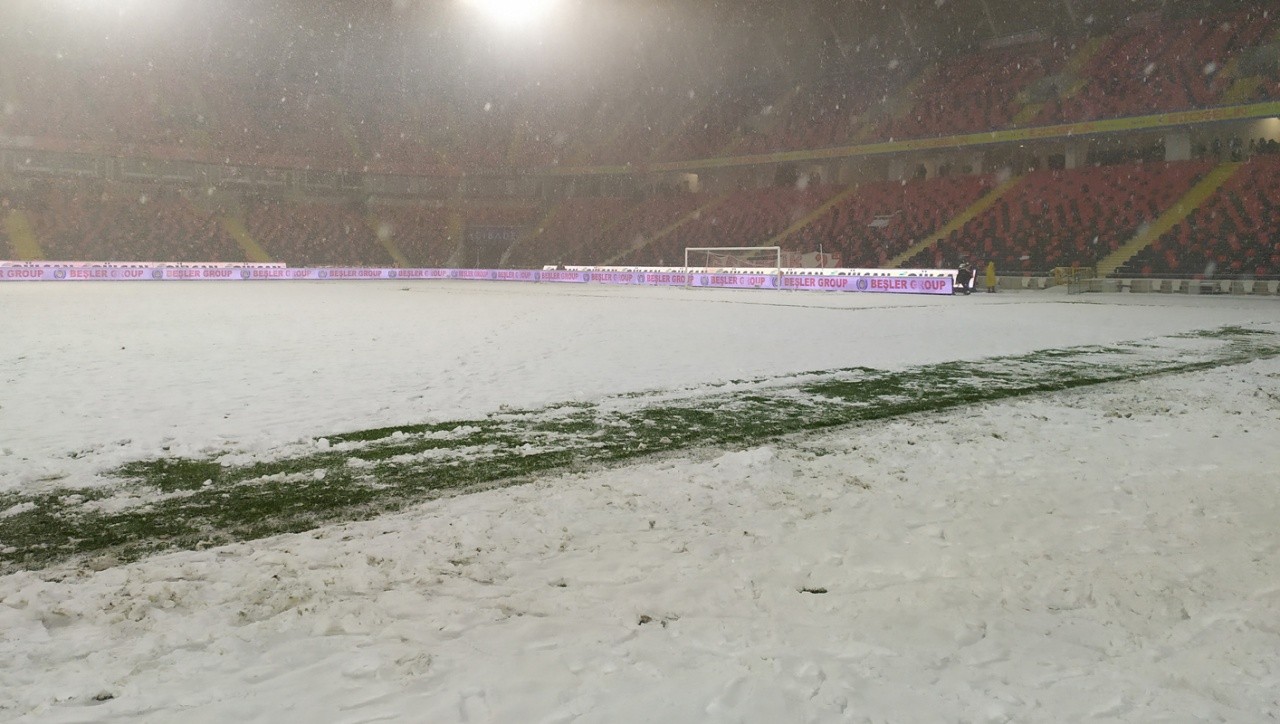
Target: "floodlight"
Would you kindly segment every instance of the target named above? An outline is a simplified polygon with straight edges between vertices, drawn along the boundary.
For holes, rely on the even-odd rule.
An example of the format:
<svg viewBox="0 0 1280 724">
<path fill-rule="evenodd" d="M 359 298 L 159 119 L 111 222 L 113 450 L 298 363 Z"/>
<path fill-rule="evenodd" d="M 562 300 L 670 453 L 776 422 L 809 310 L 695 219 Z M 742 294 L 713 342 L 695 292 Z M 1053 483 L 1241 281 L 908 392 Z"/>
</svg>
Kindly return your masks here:
<svg viewBox="0 0 1280 724">
<path fill-rule="evenodd" d="M 523 26 L 539 20 L 548 15 L 553 8 L 558 4 L 559 0 L 463 0 L 466 4 L 475 8 L 498 23 L 509 26 Z"/>
</svg>

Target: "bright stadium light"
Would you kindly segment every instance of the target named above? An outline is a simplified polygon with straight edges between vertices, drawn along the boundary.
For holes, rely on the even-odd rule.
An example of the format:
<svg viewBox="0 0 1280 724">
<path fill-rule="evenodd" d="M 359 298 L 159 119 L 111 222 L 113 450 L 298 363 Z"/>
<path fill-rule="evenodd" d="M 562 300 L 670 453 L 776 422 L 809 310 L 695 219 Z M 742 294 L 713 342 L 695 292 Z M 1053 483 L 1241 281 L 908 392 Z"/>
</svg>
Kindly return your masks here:
<svg viewBox="0 0 1280 724">
<path fill-rule="evenodd" d="M 539 20 L 548 15 L 558 2 L 558 0 L 463 0 L 466 4 L 475 8 L 496 22 L 510 26 L 524 26 Z"/>
</svg>

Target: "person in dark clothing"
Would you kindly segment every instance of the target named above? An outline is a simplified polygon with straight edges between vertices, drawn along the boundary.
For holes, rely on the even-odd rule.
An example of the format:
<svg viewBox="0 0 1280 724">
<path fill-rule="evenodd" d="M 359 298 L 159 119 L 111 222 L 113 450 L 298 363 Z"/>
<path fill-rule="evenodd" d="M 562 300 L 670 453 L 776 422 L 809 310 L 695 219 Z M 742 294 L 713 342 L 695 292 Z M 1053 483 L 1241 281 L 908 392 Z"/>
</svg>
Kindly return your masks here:
<svg viewBox="0 0 1280 724">
<path fill-rule="evenodd" d="M 973 274 L 967 264 L 961 263 L 957 271 L 955 279 L 954 292 L 962 293 L 966 295 L 970 295 L 970 284 Z"/>
</svg>

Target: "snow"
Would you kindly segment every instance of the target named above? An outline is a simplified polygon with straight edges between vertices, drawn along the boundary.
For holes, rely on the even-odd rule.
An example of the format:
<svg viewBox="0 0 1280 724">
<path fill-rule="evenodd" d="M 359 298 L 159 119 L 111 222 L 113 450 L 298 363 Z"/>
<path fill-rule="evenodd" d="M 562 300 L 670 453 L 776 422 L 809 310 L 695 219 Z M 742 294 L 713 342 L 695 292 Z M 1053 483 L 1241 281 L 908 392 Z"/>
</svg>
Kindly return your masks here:
<svg viewBox="0 0 1280 724">
<path fill-rule="evenodd" d="M 219 548 L 165 555 L 126 565 L 67 566 L 0 577 L 0 719 L 32 722 L 527 721 L 1257 721 L 1280 716 L 1280 506 L 1270 472 L 1280 466 L 1280 360 L 1032 397 L 794 437 L 738 450 L 700 450 L 435 501 L 393 516 Z M 398 423 L 471 419 L 497 410 L 854 366 L 890 368 L 1130 340 L 1234 324 L 1276 326 L 1275 299 L 1026 293 L 941 299 L 807 293 L 445 283 L 333 283 L 0 285 L 0 491 L 103 485 L 99 473 L 121 462 L 164 452 L 264 456 L 335 433 Z"/>
</svg>

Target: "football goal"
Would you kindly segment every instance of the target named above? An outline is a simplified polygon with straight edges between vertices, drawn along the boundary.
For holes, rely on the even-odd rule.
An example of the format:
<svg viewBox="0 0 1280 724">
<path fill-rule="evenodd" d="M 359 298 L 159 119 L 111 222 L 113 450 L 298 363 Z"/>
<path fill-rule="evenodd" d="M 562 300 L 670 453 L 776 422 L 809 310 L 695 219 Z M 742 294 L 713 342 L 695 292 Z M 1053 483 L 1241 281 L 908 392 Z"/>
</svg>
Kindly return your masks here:
<svg viewBox="0 0 1280 724">
<path fill-rule="evenodd" d="M 760 273 L 780 274 L 783 268 L 795 265 L 800 260 L 791 258 L 800 256 L 792 252 L 786 252 L 776 245 L 766 247 L 685 247 L 685 272 L 697 270 L 716 271 L 737 271 L 748 270 Z"/>
</svg>

